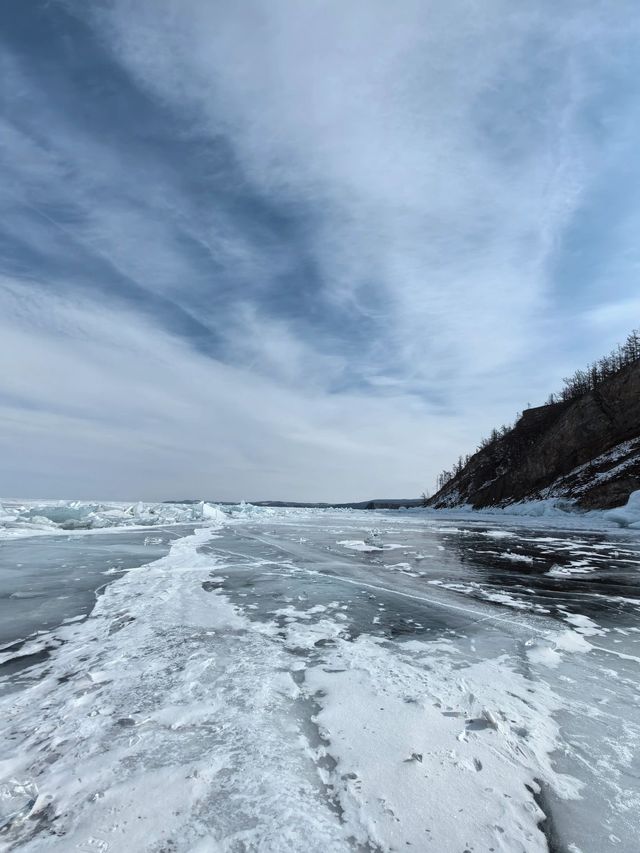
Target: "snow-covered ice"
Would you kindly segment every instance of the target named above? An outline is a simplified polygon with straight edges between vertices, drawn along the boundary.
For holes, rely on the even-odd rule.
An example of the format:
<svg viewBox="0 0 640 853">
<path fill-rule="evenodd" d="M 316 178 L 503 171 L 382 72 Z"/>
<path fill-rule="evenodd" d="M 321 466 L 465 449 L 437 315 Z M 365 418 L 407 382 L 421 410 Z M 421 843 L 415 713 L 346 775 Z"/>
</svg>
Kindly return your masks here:
<svg viewBox="0 0 640 853">
<path fill-rule="evenodd" d="M 387 851 L 542 853 L 550 849 L 634 853 L 639 832 L 640 662 L 640 534 L 601 517 L 589 526 L 541 525 L 539 517 L 441 513 L 265 510 L 244 505 L 220 509 L 203 505 L 169 507 L 162 525 L 188 523 L 165 556 L 131 569 L 105 586 L 88 619 L 69 617 L 57 627 L 0 651 L 0 848 L 29 851 L 145 851 L 149 853 Z M 151 508 L 118 507 L 124 528 L 153 526 Z M 94 508 L 77 512 L 92 525 L 68 532 L 65 549 L 91 534 L 93 519 L 113 518 Z M 35 516 L 12 507 L 13 523 Z M 591 569 L 587 574 L 568 571 L 583 563 Z"/>
</svg>

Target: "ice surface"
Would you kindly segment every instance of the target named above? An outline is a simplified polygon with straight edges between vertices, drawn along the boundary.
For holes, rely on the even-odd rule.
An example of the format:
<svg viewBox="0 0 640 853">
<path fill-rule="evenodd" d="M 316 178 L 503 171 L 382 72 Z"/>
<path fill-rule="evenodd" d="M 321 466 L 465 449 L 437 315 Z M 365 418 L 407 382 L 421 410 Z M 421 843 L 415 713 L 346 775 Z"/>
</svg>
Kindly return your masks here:
<svg viewBox="0 0 640 853">
<path fill-rule="evenodd" d="M 33 667 L 22 690 L 0 697 L 0 801 L 5 828 L 1 838 L 18 850 L 224 853 L 387 853 L 408 849 L 437 853 L 489 850 L 504 853 L 542 853 L 550 848 L 539 823 L 550 814 L 564 850 L 635 853 L 639 807 L 636 758 L 640 735 L 637 717 L 638 600 L 620 596 L 638 566 L 637 532 L 610 526 L 606 532 L 543 533 L 534 521 L 490 518 L 410 513 L 379 514 L 375 536 L 365 512 L 263 511 L 243 505 L 206 519 L 204 504 L 195 533 L 174 542 L 168 556 L 128 572 L 105 589 L 88 619 L 60 626 L 50 659 Z M 553 577 L 549 568 L 584 562 L 595 570 L 587 576 Z M 609 570 L 617 572 L 617 584 L 596 587 L 594 579 Z M 613 625 L 604 620 L 624 604 L 623 619 Z M 144 504 L 125 517 L 144 518 L 151 514 Z M 376 542 L 372 552 L 344 544 Z"/>
<path fill-rule="evenodd" d="M 212 535 L 206 528 L 175 544 L 168 558 L 129 573 L 125 580 L 109 587 L 84 626 L 68 626 L 60 633 L 65 642 L 53 667 L 28 690 L 3 708 L 0 771 L 53 798 L 42 821 L 53 821 L 49 832 L 19 813 L 9 827 L 12 839 L 27 850 L 189 850 L 198 843 L 208 850 L 206 838 L 227 838 L 226 849 L 338 851 L 349 848 L 301 734 L 294 706 L 299 689 L 289 674 L 289 654 L 264 630 L 249 631 L 250 624 L 225 599 L 204 589 L 215 562 L 198 554 L 198 547 Z M 8 750 L 7 729 L 21 741 L 20 751 Z"/>
</svg>

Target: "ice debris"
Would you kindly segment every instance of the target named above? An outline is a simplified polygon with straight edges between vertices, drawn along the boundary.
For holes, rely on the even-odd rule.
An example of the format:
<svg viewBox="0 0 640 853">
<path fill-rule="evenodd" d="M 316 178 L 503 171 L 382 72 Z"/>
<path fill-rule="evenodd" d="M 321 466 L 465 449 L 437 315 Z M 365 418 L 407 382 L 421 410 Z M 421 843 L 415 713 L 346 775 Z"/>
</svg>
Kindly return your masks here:
<svg viewBox="0 0 640 853">
<path fill-rule="evenodd" d="M 191 503 L 149 503 L 139 502 L 132 504 L 107 502 L 103 503 L 75 501 L 25 502 L 5 501 L 0 507 L 0 538 L 10 538 L 62 531 L 87 530 L 132 526 L 141 527 L 192 522 L 221 523 L 229 516 L 217 506 L 203 501 Z"/>
</svg>

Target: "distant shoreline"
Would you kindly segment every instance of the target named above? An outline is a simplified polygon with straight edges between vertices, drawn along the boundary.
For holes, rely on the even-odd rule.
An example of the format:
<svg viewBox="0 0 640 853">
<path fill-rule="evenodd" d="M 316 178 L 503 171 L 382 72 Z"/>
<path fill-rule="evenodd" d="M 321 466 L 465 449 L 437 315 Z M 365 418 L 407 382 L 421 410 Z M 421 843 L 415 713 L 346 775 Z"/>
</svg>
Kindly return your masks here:
<svg viewBox="0 0 640 853">
<path fill-rule="evenodd" d="M 425 501 L 421 498 L 413 499 L 378 499 L 355 502 L 332 503 L 322 502 L 271 501 L 246 501 L 245 503 L 260 507 L 289 508 L 334 509 L 359 509 L 363 510 L 384 509 L 405 509 L 423 506 Z M 163 503 L 191 504 L 201 502 L 193 499 L 177 500 L 163 501 Z M 212 500 L 206 502 L 215 505 L 237 505 L 239 501 L 218 501 Z"/>
</svg>

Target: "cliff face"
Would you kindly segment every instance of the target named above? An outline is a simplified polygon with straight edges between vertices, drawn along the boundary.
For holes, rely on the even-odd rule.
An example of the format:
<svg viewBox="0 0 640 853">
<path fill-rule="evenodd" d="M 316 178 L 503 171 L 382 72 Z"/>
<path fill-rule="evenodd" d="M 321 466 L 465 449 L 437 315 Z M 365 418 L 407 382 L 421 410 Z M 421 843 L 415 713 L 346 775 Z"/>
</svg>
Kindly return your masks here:
<svg viewBox="0 0 640 853">
<path fill-rule="evenodd" d="M 527 410 L 508 434 L 475 454 L 464 468 L 431 499 L 430 505 L 437 507 L 452 506 L 468 503 L 477 508 L 529 499 L 556 497 L 573 498 L 583 508 L 608 508 L 624 504 L 631 492 L 640 488 L 640 363 L 636 362 L 574 401 L 549 405 Z"/>
</svg>

